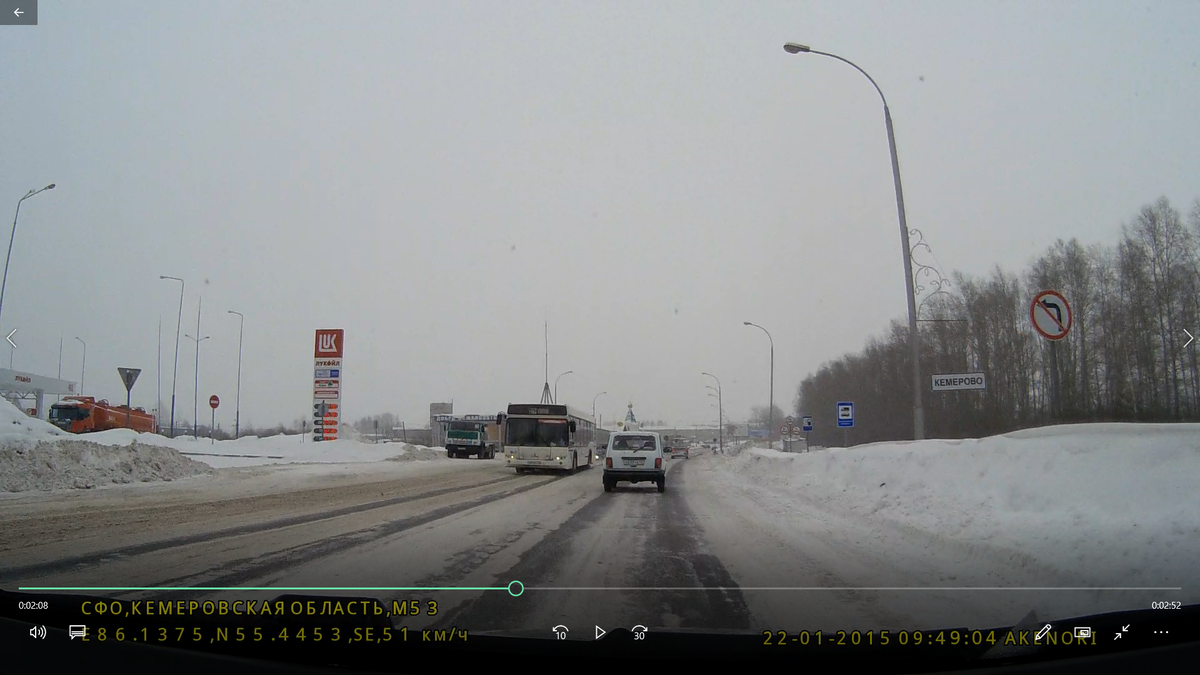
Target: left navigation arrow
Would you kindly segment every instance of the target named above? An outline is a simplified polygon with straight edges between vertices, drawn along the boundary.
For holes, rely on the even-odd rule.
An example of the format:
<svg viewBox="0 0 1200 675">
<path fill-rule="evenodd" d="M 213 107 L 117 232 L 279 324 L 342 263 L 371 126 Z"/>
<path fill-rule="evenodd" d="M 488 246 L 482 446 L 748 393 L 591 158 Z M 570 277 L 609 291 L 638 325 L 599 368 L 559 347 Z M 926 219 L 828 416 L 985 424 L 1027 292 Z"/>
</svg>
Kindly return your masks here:
<svg viewBox="0 0 1200 675">
<path fill-rule="evenodd" d="M 18 9 L 15 9 L 14 13 L 18 18 L 21 14 L 25 13 L 21 11 L 20 8 L 16 8 Z"/>
<path fill-rule="evenodd" d="M 17 329 L 13 329 L 13 331 L 5 338 L 14 349 L 18 346 L 13 342 L 12 337 L 17 331 Z"/>
</svg>

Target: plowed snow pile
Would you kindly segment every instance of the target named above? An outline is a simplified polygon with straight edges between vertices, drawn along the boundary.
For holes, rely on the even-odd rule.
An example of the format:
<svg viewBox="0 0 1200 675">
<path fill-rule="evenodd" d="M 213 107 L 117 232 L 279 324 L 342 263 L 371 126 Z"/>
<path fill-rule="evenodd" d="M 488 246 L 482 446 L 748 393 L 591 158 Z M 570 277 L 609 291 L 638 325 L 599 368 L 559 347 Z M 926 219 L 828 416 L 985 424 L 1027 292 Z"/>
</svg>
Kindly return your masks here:
<svg viewBox="0 0 1200 675">
<path fill-rule="evenodd" d="M 91 488 L 99 485 L 172 480 L 200 474 L 213 473 L 213 468 L 186 457 L 174 450 L 135 443 L 125 447 L 104 446 L 80 440 L 64 440 L 53 442 L 41 442 L 31 449 L 23 448 L 0 448 L 0 492 L 15 492 L 72 488 Z"/>
<path fill-rule="evenodd" d="M 0 492 L 15 492 L 94 487 L 99 485 L 171 480 L 214 471 L 210 466 L 192 460 L 172 449 L 133 442 L 124 446 L 103 445 L 83 440 L 48 423 L 28 416 L 6 400 L 0 402 Z"/>
</svg>

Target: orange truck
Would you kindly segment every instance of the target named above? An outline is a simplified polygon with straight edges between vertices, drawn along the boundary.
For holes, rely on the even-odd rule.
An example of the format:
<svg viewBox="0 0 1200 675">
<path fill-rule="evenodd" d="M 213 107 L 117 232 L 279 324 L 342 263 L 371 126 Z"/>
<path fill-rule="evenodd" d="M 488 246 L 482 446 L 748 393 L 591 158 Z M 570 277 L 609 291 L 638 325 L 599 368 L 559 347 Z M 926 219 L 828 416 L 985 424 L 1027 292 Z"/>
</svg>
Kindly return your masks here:
<svg viewBox="0 0 1200 675">
<path fill-rule="evenodd" d="M 96 401 L 94 397 L 74 396 L 65 396 L 63 400 L 52 405 L 49 411 L 49 421 L 57 427 L 70 432 L 80 434 L 122 428 L 129 428 L 139 432 L 156 432 L 155 417 L 141 408 L 129 408 L 125 406 L 113 406 L 106 400 Z"/>
</svg>

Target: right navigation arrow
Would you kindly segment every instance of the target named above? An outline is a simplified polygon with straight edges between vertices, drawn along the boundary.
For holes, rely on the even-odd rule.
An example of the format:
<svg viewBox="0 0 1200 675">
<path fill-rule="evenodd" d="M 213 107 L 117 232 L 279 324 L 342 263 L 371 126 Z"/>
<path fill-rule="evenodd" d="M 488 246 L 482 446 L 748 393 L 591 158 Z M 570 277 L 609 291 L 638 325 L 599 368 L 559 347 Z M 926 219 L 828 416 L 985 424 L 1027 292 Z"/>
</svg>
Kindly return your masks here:
<svg viewBox="0 0 1200 675">
<path fill-rule="evenodd" d="M 597 625 L 595 628 L 595 639 L 599 639 L 607 632 L 601 628 Z"/>
<path fill-rule="evenodd" d="M 1192 341 L 1196 338 L 1185 329 L 1184 330 L 1185 334 L 1187 334 L 1189 338 L 1188 342 L 1184 344 L 1184 348 L 1191 344 Z"/>
</svg>

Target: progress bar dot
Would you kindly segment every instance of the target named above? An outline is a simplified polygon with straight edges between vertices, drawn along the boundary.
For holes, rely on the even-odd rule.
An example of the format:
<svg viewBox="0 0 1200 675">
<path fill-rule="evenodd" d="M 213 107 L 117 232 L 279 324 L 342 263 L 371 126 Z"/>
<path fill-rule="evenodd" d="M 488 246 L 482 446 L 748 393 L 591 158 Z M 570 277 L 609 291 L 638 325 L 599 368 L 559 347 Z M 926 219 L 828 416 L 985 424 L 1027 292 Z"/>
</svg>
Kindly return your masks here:
<svg viewBox="0 0 1200 675">
<path fill-rule="evenodd" d="M 514 580 L 508 585 L 507 589 L 511 596 L 516 597 L 520 596 L 523 593 L 524 587 L 522 583 L 518 581 Z"/>
</svg>

